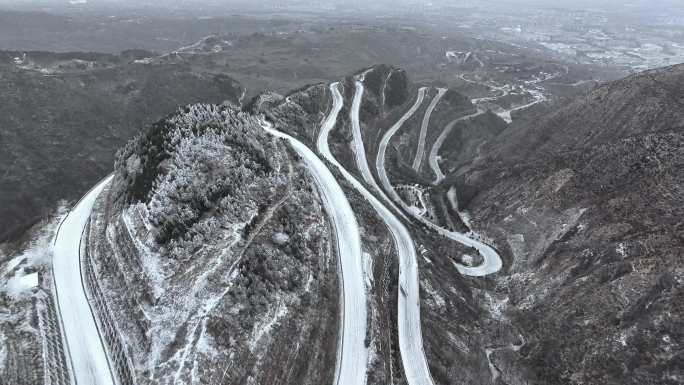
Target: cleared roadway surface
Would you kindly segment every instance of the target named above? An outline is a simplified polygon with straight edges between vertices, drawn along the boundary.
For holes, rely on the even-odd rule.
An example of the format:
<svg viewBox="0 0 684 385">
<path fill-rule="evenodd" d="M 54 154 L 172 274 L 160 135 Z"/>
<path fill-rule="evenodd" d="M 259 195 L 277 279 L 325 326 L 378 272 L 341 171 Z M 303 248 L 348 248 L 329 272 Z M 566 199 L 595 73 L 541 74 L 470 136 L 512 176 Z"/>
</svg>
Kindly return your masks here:
<svg viewBox="0 0 684 385">
<path fill-rule="evenodd" d="M 398 295 L 398 333 L 400 352 L 406 380 L 409 385 L 434 385 L 424 352 L 420 316 L 419 283 L 418 279 L 417 256 L 412 238 L 408 230 L 398 218 L 374 195 L 370 192 L 335 159 L 329 150 L 328 141 L 329 133 L 335 125 L 338 114 L 343 104 L 343 99 L 338 88 L 338 83 L 334 83 L 329 87 L 333 97 L 333 108 L 320 131 L 317 145 L 319 152 L 339 170 L 344 177 L 373 207 L 387 225 L 394 240 L 399 258 L 399 281 L 400 289 Z M 357 81 L 351 120 L 358 124 L 358 108 L 363 90 L 363 85 Z M 357 151 L 357 164 L 365 161 L 365 152 Z M 363 144 L 355 143 L 355 149 L 363 148 Z M 365 166 L 359 165 L 363 170 L 368 168 L 367 162 Z M 370 184 L 376 184 L 374 182 L 366 181 Z"/>
<path fill-rule="evenodd" d="M 291 145 L 302 158 L 316 181 L 324 201 L 325 206 L 335 231 L 340 263 L 342 272 L 342 292 L 343 302 L 341 335 L 338 353 L 338 361 L 336 366 L 335 385 L 362 385 L 366 383 L 366 375 L 368 359 L 368 350 L 364 343 L 367 329 L 367 303 L 363 270 L 363 262 L 359 227 L 354 213 L 345 194 L 337 181 L 324 162 L 305 145 L 296 139 L 274 129 L 270 123 L 264 121 L 262 126 L 266 131 L 274 136 L 287 139 Z"/>
<path fill-rule="evenodd" d="M 78 385 L 113 385 L 114 383 L 107 355 L 86 295 L 81 275 L 80 254 L 81 236 L 88 222 L 95 200 L 105 187 L 111 180 L 111 176 L 102 181 L 83 197 L 69 213 L 60 226 L 54 242 L 53 270 L 58 308 L 64 329 L 64 334 L 73 372 L 73 378 Z"/>
<path fill-rule="evenodd" d="M 483 263 L 478 266 L 470 267 L 455 263 L 454 264 L 461 274 L 471 276 L 484 276 L 498 272 L 502 266 L 502 260 L 496 251 L 491 247 L 464 234 L 447 230 L 418 215 L 412 216 L 443 236 L 463 244 L 467 246 L 476 248 L 483 258 Z M 416 110 L 412 107 L 402 119 L 385 133 L 382 138 L 379 145 L 379 149 L 376 161 L 376 169 L 382 185 L 394 201 L 401 206 L 404 211 L 413 214 L 413 212 L 397 193 L 390 181 L 387 174 L 385 167 L 386 148 L 390 140 L 403 123 Z M 416 105 L 421 99 L 421 91 L 420 89 Z"/>
<path fill-rule="evenodd" d="M 456 124 L 459 122 L 473 118 L 482 114 L 486 111 L 479 109 L 476 113 L 461 117 L 452 121 L 446 126 L 437 139 L 433 145 L 430 152 L 429 157 L 429 163 L 431 168 L 435 174 L 435 179 L 433 183 L 435 185 L 441 182 L 445 177 L 439 165 L 437 158 L 439 152 L 446 138 Z"/>
<path fill-rule="evenodd" d="M 402 212 L 394 203 L 393 201 L 386 196 L 382 188 L 378 185 L 373 176 L 368 165 L 365 148 L 362 136 L 359 117 L 360 107 L 364 92 L 364 87 L 362 81 L 357 80 L 355 83 L 355 93 L 352 102 L 352 107 L 350 111 L 350 118 L 352 125 L 353 145 L 353 149 L 355 156 L 356 165 L 363 178 L 376 192 L 388 204 L 397 212 L 401 214 Z M 335 99 L 336 98 L 337 86 L 333 89 L 331 84 L 331 90 Z M 321 139 L 319 136 L 319 151 L 321 151 Z M 333 123 L 332 129 L 337 118 L 335 114 Z M 325 139 L 327 148 L 327 134 Z M 365 73 L 360 76 L 362 80 Z M 343 168 L 339 164 L 338 168 Z M 329 158 L 333 158 L 331 154 Z"/>
<path fill-rule="evenodd" d="M 448 90 L 444 88 L 438 88 L 438 92 L 429 105 L 424 115 L 419 136 L 418 145 L 414 161 L 413 160 L 412 168 L 417 172 L 419 171 L 423 160 L 427 133 L 428 128 L 431 115 L 439 102 L 444 95 Z"/>
</svg>

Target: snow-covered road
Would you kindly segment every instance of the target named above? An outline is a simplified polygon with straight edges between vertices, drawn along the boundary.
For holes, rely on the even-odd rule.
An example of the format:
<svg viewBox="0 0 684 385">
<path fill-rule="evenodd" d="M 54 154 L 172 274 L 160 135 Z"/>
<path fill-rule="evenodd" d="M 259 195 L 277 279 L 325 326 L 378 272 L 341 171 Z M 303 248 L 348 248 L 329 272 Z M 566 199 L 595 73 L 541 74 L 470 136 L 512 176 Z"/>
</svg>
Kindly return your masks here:
<svg viewBox="0 0 684 385">
<path fill-rule="evenodd" d="M 368 165 L 365 148 L 360 125 L 360 107 L 364 92 L 364 87 L 362 81 L 363 73 L 361 79 L 355 82 L 355 91 L 352 102 L 352 106 L 349 117 L 352 125 L 353 145 L 353 149 L 355 157 L 356 165 L 363 178 L 375 191 L 383 199 L 397 211 L 401 212 L 385 194 L 384 192 L 376 182 Z M 319 135 L 319 141 L 318 146 L 320 152 L 321 150 L 321 138 Z M 330 153 L 329 161 L 334 159 Z M 327 134 L 325 138 L 327 149 Z M 333 116 L 336 122 L 337 115 Z"/>
<path fill-rule="evenodd" d="M 306 163 L 317 184 L 323 198 L 326 210 L 330 217 L 336 236 L 337 246 L 342 273 L 342 314 L 341 333 L 334 385 L 365 385 L 367 377 L 368 349 L 364 343 L 367 330 L 367 302 L 364 278 L 363 261 L 359 228 L 355 215 L 341 187 L 324 162 L 303 143 L 292 137 L 274 129 L 270 123 L 264 122 L 263 126 L 266 131 L 277 137 L 286 139 Z"/>
<path fill-rule="evenodd" d="M 433 183 L 435 185 L 441 182 L 445 177 L 439 165 L 437 157 L 440 150 L 446 138 L 452 130 L 455 125 L 459 122 L 467 120 L 483 114 L 485 111 L 478 108 L 478 111 L 472 114 L 461 117 L 450 122 L 440 134 L 433 145 L 429 154 L 429 163 L 431 168 L 435 174 L 435 179 Z"/>
<path fill-rule="evenodd" d="M 448 90 L 444 88 L 438 88 L 438 92 L 431 102 L 426 110 L 421 126 L 419 137 L 418 145 L 415 157 L 413 162 L 412 167 L 416 172 L 419 172 L 422 162 L 424 155 L 425 145 L 426 139 L 430 118 L 434 110 L 441 99 Z"/>
<path fill-rule="evenodd" d="M 525 81 L 525 84 L 532 87 L 530 88 L 523 87 L 523 90 L 532 95 L 534 99 L 533 101 L 526 104 L 504 109 L 503 107 L 497 106 L 495 113 L 501 118 L 509 124 L 512 123 L 511 113 L 515 111 L 523 110 L 547 100 L 546 96 L 538 89 L 536 89 L 538 83 L 551 79 L 557 76 L 557 75 L 551 75 L 531 81 Z M 471 80 L 466 78 L 464 74 L 460 74 L 459 78 L 469 83 L 481 85 L 495 91 L 499 91 L 503 93 L 497 96 L 483 97 L 471 99 L 471 103 L 481 108 L 479 104 L 486 102 L 493 102 L 510 94 L 510 85 L 498 86 Z"/>
<path fill-rule="evenodd" d="M 546 96 L 542 92 L 533 89 L 529 89 L 528 92 L 534 97 L 534 101 L 530 102 L 526 104 L 510 108 L 503 111 L 497 112 L 497 115 L 509 124 L 512 123 L 512 115 L 511 117 L 512 112 L 521 110 L 526 109 L 547 100 Z"/>
<path fill-rule="evenodd" d="M 461 274 L 471 276 L 485 276 L 499 271 L 502 266 L 502 260 L 496 251 L 488 245 L 469 237 L 464 234 L 448 230 L 436 225 L 422 216 L 413 215 L 413 217 L 440 234 L 448 238 L 463 244 L 467 246 L 476 248 L 483 257 L 483 262 L 481 265 L 472 267 L 454 263 L 455 266 Z M 392 137 L 398 130 L 406 119 L 413 113 L 422 100 L 421 96 L 424 91 L 419 90 L 419 94 L 416 103 L 399 121 L 384 134 L 380 142 L 376 162 L 376 169 L 382 185 L 396 203 L 400 205 L 403 211 L 412 214 L 415 212 L 400 198 L 390 181 L 385 168 L 386 149 L 389 142 Z"/>
<path fill-rule="evenodd" d="M 343 99 L 338 87 L 338 83 L 334 83 L 329 86 L 333 97 L 333 109 L 320 131 L 317 145 L 320 153 L 337 168 L 346 180 L 369 202 L 387 225 L 394 240 L 399 258 L 399 281 L 400 289 L 398 295 L 398 331 L 400 352 L 406 380 L 409 385 L 434 385 L 424 352 L 420 316 L 419 284 L 416 252 L 412 238 L 408 230 L 403 224 L 386 206 L 336 160 L 330 151 L 328 143 L 329 132 L 334 128 L 337 116 L 343 105 Z M 365 153 L 358 150 L 363 148 L 363 143 L 354 143 L 357 150 L 357 164 L 365 161 Z M 355 100 L 360 100 L 363 90 L 363 84 L 357 81 Z M 352 108 L 352 121 L 356 120 L 358 125 L 358 106 Z M 366 180 L 369 184 L 377 186 L 369 172 L 362 172 L 364 177 L 368 174 L 372 181 Z M 368 169 L 367 162 L 365 167 L 361 164 L 360 169 Z"/>
<path fill-rule="evenodd" d="M 82 279 L 80 259 L 81 237 L 89 219 L 95 200 L 105 187 L 111 180 L 112 175 L 102 181 L 86 194 L 69 213 L 62 223 L 55 238 L 53 252 L 53 270 L 58 308 L 64 329 L 64 334 L 73 372 L 74 381 L 79 385 L 114 385 L 113 377 L 104 343 L 100 336 L 95 319 L 86 295 Z"/>
</svg>

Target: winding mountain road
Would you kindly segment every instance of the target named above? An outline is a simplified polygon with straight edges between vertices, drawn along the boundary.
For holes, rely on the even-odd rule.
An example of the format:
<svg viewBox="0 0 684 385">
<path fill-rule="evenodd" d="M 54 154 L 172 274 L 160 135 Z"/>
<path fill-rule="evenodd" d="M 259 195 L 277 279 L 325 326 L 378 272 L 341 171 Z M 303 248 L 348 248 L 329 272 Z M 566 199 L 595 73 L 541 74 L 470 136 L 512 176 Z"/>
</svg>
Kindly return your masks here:
<svg viewBox="0 0 684 385">
<path fill-rule="evenodd" d="M 534 87 L 523 89 L 534 97 L 533 101 L 526 104 L 508 108 L 508 109 L 498 106 L 497 107 L 496 115 L 497 115 L 509 124 L 512 123 L 511 113 L 515 111 L 523 110 L 547 100 L 546 96 L 540 90 L 533 88 L 539 83 L 551 79 L 558 75 L 551 75 L 547 77 L 542 77 L 536 80 L 530 81 L 525 81 L 526 85 L 531 85 Z M 471 102 L 479 108 L 479 104 L 485 102 L 491 102 L 509 95 L 509 86 L 495 86 L 485 83 L 468 79 L 467 79 L 463 73 L 458 77 L 466 82 L 481 85 L 492 90 L 503 92 L 498 96 L 483 97 L 471 99 Z"/>
<path fill-rule="evenodd" d="M 386 206 L 336 160 L 330 151 L 328 141 L 329 132 L 334 128 L 339 113 L 343 105 L 343 99 L 338 87 L 338 83 L 334 83 L 329 86 L 333 97 L 333 109 L 325 121 L 320 131 L 317 143 L 318 151 L 330 162 L 336 167 L 347 181 L 370 203 L 386 224 L 394 240 L 399 258 L 399 281 L 400 289 L 398 295 L 398 328 L 400 352 L 406 380 L 409 385 L 434 385 L 424 353 L 420 318 L 420 307 L 417 257 L 413 240 L 408 230 L 403 224 Z M 363 85 L 357 81 L 355 100 L 359 99 L 363 92 Z M 365 153 L 357 152 L 357 163 L 360 158 L 365 159 Z M 355 148 L 363 148 L 363 144 L 355 143 Z M 355 118 L 358 123 L 358 113 Z M 363 168 L 368 169 L 367 164 Z M 355 110 L 358 111 L 358 105 Z"/>
<path fill-rule="evenodd" d="M 360 107 L 364 92 L 364 87 L 361 79 L 355 82 L 355 91 L 352 102 L 352 106 L 349 117 L 352 125 L 353 147 L 356 165 L 363 178 L 390 207 L 405 218 L 404 214 L 385 193 L 383 189 L 376 182 L 368 165 L 366 153 L 360 125 Z M 332 122 L 333 126 L 330 130 L 334 127 L 337 116 L 335 115 L 335 121 Z M 319 142 L 319 152 L 322 153 Z M 360 77 L 363 80 L 364 72 Z M 330 154 L 330 158 L 333 159 L 332 154 Z M 343 168 L 339 164 L 338 168 Z M 335 97 L 335 91 L 332 96 Z M 327 134 L 326 139 L 327 144 Z"/>
<path fill-rule="evenodd" d="M 526 109 L 547 100 L 543 93 L 537 90 L 529 89 L 528 92 L 534 97 L 534 101 L 530 102 L 526 104 L 510 108 L 503 111 L 497 112 L 497 115 L 509 124 L 512 123 L 512 112 L 521 110 Z"/>
<path fill-rule="evenodd" d="M 462 121 L 469 120 L 482 114 L 486 111 L 478 108 L 477 112 L 456 119 L 447 124 L 433 145 L 429 154 L 429 163 L 431 168 L 435 174 L 435 179 L 433 183 L 435 185 L 439 184 L 445 177 L 439 165 L 437 157 L 440 150 L 445 140 L 456 124 Z"/>
<path fill-rule="evenodd" d="M 334 385 L 365 385 L 367 377 L 368 349 L 364 343 L 367 331 L 367 302 L 364 279 L 363 260 L 359 228 L 355 215 L 343 190 L 324 162 L 303 143 L 288 135 L 274 129 L 270 123 L 263 122 L 262 127 L 273 136 L 286 139 L 292 147 L 303 159 L 314 178 L 323 198 L 325 207 L 334 228 L 342 273 L 342 314 L 341 333 Z"/>
<path fill-rule="evenodd" d="M 380 179 L 381 184 L 395 202 L 400 205 L 404 212 L 411 214 L 414 218 L 418 220 L 441 235 L 469 247 L 475 247 L 483 258 L 483 263 L 478 266 L 466 266 L 454 262 L 455 266 L 461 274 L 469 276 L 484 276 L 498 272 L 502 266 L 502 260 L 496 251 L 491 247 L 464 234 L 448 230 L 441 227 L 421 216 L 417 215 L 401 198 L 397 193 L 390 181 L 385 168 L 386 149 L 390 140 L 409 116 L 415 111 L 416 104 L 421 101 L 421 93 L 420 89 L 416 103 L 393 127 L 386 131 L 381 140 L 379 145 L 379 149 L 376 160 L 376 170 Z"/>
<path fill-rule="evenodd" d="M 426 110 L 421 126 L 419 137 L 418 145 L 412 167 L 414 171 L 419 172 L 422 162 L 424 155 L 425 146 L 428 128 L 430 119 L 433 112 L 437 105 L 441 99 L 446 93 L 448 89 L 442 88 L 438 88 L 438 92 L 431 102 Z"/>
<path fill-rule="evenodd" d="M 114 385 L 113 375 L 106 350 L 86 294 L 81 269 L 81 237 L 87 225 L 95 200 L 113 177 L 109 176 L 98 184 L 83 197 L 69 213 L 61 224 L 55 238 L 53 248 L 53 272 L 58 310 L 63 324 L 67 353 L 71 363 L 73 377 L 77 385 Z"/>
</svg>

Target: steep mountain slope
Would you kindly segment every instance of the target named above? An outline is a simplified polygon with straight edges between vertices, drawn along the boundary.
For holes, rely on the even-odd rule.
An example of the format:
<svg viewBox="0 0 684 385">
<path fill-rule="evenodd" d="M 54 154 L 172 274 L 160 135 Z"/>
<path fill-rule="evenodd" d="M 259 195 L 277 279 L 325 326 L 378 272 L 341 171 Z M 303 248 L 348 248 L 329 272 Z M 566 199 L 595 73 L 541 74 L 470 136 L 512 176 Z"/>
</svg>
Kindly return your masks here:
<svg viewBox="0 0 684 385">
<path fill-rule="evenodd" d="M 112 188 L 99 201 L 89 235 L 90 256 L 95 259 L 96 273 L 125 342 L 137 384 L 177 382 L 183 383 L 260 384 L 277 382 L 307 384 L 331 383 L 335 365 L 338 316 L 338 279 L 331 232 L 314 183 L 298 158 L 285 144 L 266 134 L 255 116 L 227 106 L 192 105 L 158 123 L 129 143 L 118 155 Z"/>
<path fill-rule="evenodd" d="M 142 128 L 174 110 L 177 106 L 193 102 L 211 102 L 220 103 L 227 99 L 237 103 L 240 93 L 239 85 L 227 76 L 193 72 L 185 65 L 141 65 L 133 62 L 146 52 L 128 51 L 119 56 L 81 53 L 68 54 L 0 52 L 0 163 L 5 165 L 0 173 L 0 240 L 17 235 L 31 223 L 44 216 L 61 199 L 71 200 L 76 198 L 110 170 L 116 149 Z"/>
<path fill-rule="evenodd" d="M 462 167 L 457 184 L 461 206 L 471 212 L 474 224 L 495 240 L 497 246 L 507 257 L 507 275 L 498 278 L 497 294 L 520 337 L 508 337 L 489 353 L 500 382 L 510 384 L 536 383 L 557 384 L 678 384 L 684 380 L 682 355 L 684 310 L 680 300 L 684 294 L 684 210 L 684 65 L 639 74 L 602 86 L 538 122 L 529 122 L 523 127 L 511 127 L 493 140 L 470 165 Z"/>
<path fill-rule="evenodd" d="M 684 65 L 651 72 L 608 84 L 545 117 L 506 125 L 497 115 L 484 112 L 473 117 L 474 105 L 458 93 L 447 89 L 424 126 L 436 88 L 412 83 L 404 70 L 380 64 L 360 71 L 332 84 L 312 84 L 284 95 L 263 92 L 244 106 L 201 104 L 185 106 L 137 135 L 117 154 L 112 184 L 98 197 L 82 239 L 87 280 L 98 282 L 106 312 L 117 331 L 112 338 L 122 349 L 113 364 L 117 374 L 129 371 L 139 384 L 332 384 L 340 376 L 341 359 L 353 358 L 343 373 L 355 383 L 380 384 L 677 384 L 682 382 L 682 287 L 684 268 L 682 150 Z M 1 254 L 0 303 L 17 313 L 0 317 L 0 351 L 10 354 L 0 372 L 16 383 L 26 373 L 38 373 L 20 381 L 40 381 L 44 366 L 65 361 L 66 356 L 45 354 L 61 340 L 53 318 L 50 239 L 66 210 L 61 210 L 26 252 Z M 419 133 L 425 131 L 425 156 L 449 122 L 457 122 L 439 153 L 446 178 L 435 182 L 431 167 L 412 168 Z M 353 328 L 352 353 L 345 351 L 345 327 Z M 315 157 L 327 177 L 310 167 Z M 344 265 L 354 263 L 352 281 Z M 340 225 L 350 236 L 341 238 Z M 351 315 L 362 321 L 346 323 Z"/>
<path fill-rule="evenodd" d="M 416 210 L 394 208 L 401 221 L 407 226 L 414 245 L 420 290 L 420 321 L 423 340 L 423 348 L 432 381 L 437 384 L 461 383 L 466 384 L 480 384 L 489 377 L 485 348 L 489 344 L 488 329 L 499 326 L 497 319 L 490 319 L 486 303 L 481 301 L 487 281 L 474 279 L 470 282 L 460 274 L 454 263 L 482 264 L 482 260 L 477 251 L 437 231 L 435 227 L 425 225 L 426 220 L 438 226 L 456 226 L 453 222 L 460 221 L 458 214 L 445 208 L 446 191 L 431 185 L 432 180 L 416 173 L 410 166 L 417 147 L 403 137 L 418 137 L 427 108 L 416 108 L 412 116 L 407 119 L 385 147 L 386 166 L 390 182 L 410 205 L 427 207 L 424 212 L 415 215 Z M 376 167 L 381 143 L 386 134 L 414 105 L 428 87 L 420 87 L 411 81 L 406 71 L 392 66 L 378 65 L 360 71 L 344 79 L 341 84 L 344 106 L 329 139 L 332 154 L 347 170 L 385 202 L 383 195 L 391 193 L 384 186 L 382 195 L 374 185 L 380 183 Z M 437 105 L 432 116 L 437 124 L 428 125 L 425 146 L 429 148 L 444 126 L 440 124 L 472 112 L 473 108 L 466 98 L 450 89 Z M 394 286 L 394 290 L 378 294 L 384 306 L 392 306 L 392 294 L 398 290 L 400 298 L 405 295 L 400 287 Z M 370 212 L 364 212 L 365 232 L 378 226 L 377 216 Z M 359 141 L 363 143 L 371 172 L 362 170 Z M 396 286 L 394 275 L 375 277 Z M 388 240 L 368 237 L 368 244 L 382 244 Z M 385 245 L 378 254 L 371 254 L 375 258 L 389 251 Z M 352 107 L 362 93 L 359 110 Z M 394 381 L 400 383 L 401 370 L 397 370 Z M 395 160 L 401 156 L 408 160 L 404 162 Z M 425 97 L 422 102 L 427 106 L 429 98 Z M 394 364 L 401 364 L 401 360 L 395 358 Z M 394 329 L 392 323 L 383 327 Z"/>
</svg>

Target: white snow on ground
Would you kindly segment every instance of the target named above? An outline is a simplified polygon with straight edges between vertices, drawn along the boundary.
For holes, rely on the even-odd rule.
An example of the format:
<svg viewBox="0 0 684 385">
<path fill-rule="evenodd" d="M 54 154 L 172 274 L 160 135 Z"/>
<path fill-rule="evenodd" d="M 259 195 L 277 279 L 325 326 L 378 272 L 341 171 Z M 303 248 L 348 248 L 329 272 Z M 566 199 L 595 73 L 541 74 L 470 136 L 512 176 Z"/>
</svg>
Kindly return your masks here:
<svg viewBox="0 0 684 385">
<path fill-rule="evenodd" d="M 427 132 L 431 115 L 439 102 L 448 90 L 445 88 L 437 88 L 438 92 L 429 105 L 424 115 L 419 136 L 418 146 L 417 148 L 415 157 L 412 166 L 413 169 L 418 172 L 420 169 L 424 155 Z"/>
<path fill-rule="evenodd" d="M 343 303 L 341 329 L 341 340 L 338 346 L 338 361 L 336 365 L 335 385 L 365 385 L 367 377 L 368 349 L 365 345 L 367 326 L 367 301 L 364 280 L 364 269 L 359 226 L 350 204 L 341 187 L 324 162 L 305 145 L 293 137 L 275 130 L 270 123 L 263 122 L 263 126 L 266 131 L 279 138 L 285 138 L 303 159 L 314 178 L 324 201 L 325 207 L 337 235 L 336 239 L 342 274 Z M 333 126 L 342 104 L 336 99 L 334 110 L 325 122 L 321 131 L 325 131 L 327 126 Z"/>
<path fill-rule="evenodd" d="M 495 383 L 499 376 L 499 371 L 494 365 L 491 360 L 490 356 L 494 351 L 494 349 L 490 348 L 486 348 L 485 350 L 486 356 L 492 379 L 492 383 Z"/>
<path fill-rule="evenodd" d="M 286 315 L 288 310 L 286 306 L 284 306 L 283 302 L 279 302 L 278 307 L 274 309 L 274 314 L 270 315 L 270 318 L 256 324 L 255 325 L 252 332 L 252 335 L 248 343 L 250 351 L 254 352 L 263 336 L 269 334 L 275 325 Z"/>
<path fill-rule="evenodd" d="M 4 334 L 0 330 L 0 373 L 4 372 L 5 367 L 6 365 L 7 355 L 6 338 Z"/>
<path fill-rule="evenodd" d="M 53 270 L 58 308 L 64 327 L 64 335 L 68 352 L 71 360 L 74 378 L 78 384 L 114 385 L 105 348 L 99 334 L 94 317 L 84 290 L 81 278 L 80 259 L 81 236 L 88 222 L 92 208 L 97 197 L 111 180 L 111 175 L 98 184 L 80 200 L 63 221 L 55 239 L 54 246 Z"/>
<path fill-rule="evenodd" d="M 471 276 L 484 276 L 498 272 L 502 266 L 502 260 L 496 251 L 488 245 L 478 240 L 472 238 L 464 234 L 448 230 L 436 225 L 424 217 L 413 217 L 418 220 L 441 235 L 470 247 L 476 248 L 482 256 L 484 260 L 481 265 L 473 267 L 464 266 L 460 264 L 453 263 L 461 274 Z M 376 164 L 377 173 L 383 186 L 395 202 L 401 206 L 405 211 L 410 213 L 410 209 L 397 193 L 394 187 L 390 182 L 384 165 L 386 150 L 388 144 L 391 138 L 399 128 L 404 118 L 402 119 L 385 133 L 380 141 Z"/>
<path fill-rule="evenodd" d="M 537 90 L 529 89 L 527 91 L 534 97 L 534 101 L 529 103 L 511 108 L 497 113 L 498 116 L 508 123 L 512 123 L 512 119 L 511 114 L 512 112 L 528 108 L 532 106 L 547 100 L 543 93 Z"/>
<path fill-rule="evenodd" d="M 62 219 L 66 215 L 67 210 L 62 201 L 57 210 L 55 219 L 48 223 L 36 238 L 30 241 L 29 246 L 19 255 L 12 258 L 5 268 L 4 274 L 8 274 L 20 265 L 24 267 L 35 267 L 48 266 L 51 259 L 51 245 L 53 241 L 54 235 Z"/>
<path fill-rule="evenodd" d="M 621 257 L 623 259 L 627 257 L 626 246 L 624 242 L 619 242 L 615 250 Z"/>
<path fill-rule="evenodd" d="M 445 307 L 446 303 L 445 299 L 433 288 L 429 281 L 425 280 L 423 282 L 422 280 L 422 285 L 425 290 L 435 302 L 436 306 L 441 307 Z"/>
<path fill-rule="evenodd" d="M 363 79 L 367 71 L 366 70 L 355 83 L 355 93 L 352 102 L 352 107 L 350 113 L 350 119 L 352 123 L 353 147 L 357 167 L 362 175 L 364 180 L 371 185 L 374 190 L 379 194 L 379 196 L 397 212 L 401 213 L 398 207 L 394 205 L 393 201 L 388 198 L 380 187 L 376 182 L 370 170 L 368 165 L 364 143 L 362 137 L 359 118 L 359 112 L 364 92 Z M 322 147 L 323 143 L 327 148 L 327 134 L 325 138 L 325 143 L 321 142 L 322 136 L 319 136 L 318 147 L 319 151 L 330 161 L 334 158 L 331 153 L 322 153 Z M 335 88 L 333 92 L 340 92 Z M 337 168 L 343 168 L 340 164 Z M 335 114 L 335 119 L 338 117 Z M 334 125 L 334 122 L 329 123 Z"/>
<path fill-rule="evenodd" d="M 486 111 L 479 108 L 476 112 L 456 119 L 447 124 L 434 143 L 429 154 L 428 162 L 435 175 L 435 179 L 433 184 L 437 184 L 442 181 L 445 177 L 439 165 L 439 158 L 438 154 L 444 142 L 455 125 L 460 122 L 471 119 L 484 113 Z"/>
<path fill-rule="evenodd" d="M 382 98 L 382 106 L 384 106 L 386 101 L 386 88 L 389 81 L 394 71 L 394 69 L 391 69 L 388 74 L 383 84 L 382 93 L 381 92 Z"/>
<path fill-rule="evenodd" d="M 509 296 L 502 299 L 492 296 L 489 292 L 485 291 L 484 294 L 486 300 L 484 303 L 493 318 L 501 321 L 505 318 L 504 313 L 509 301 Z"/>
<path fill-rule="evenodd" d="M 201 327 L 200 334 L 204 335 L 206 331 L 206 327 L 207 315 L 210 314 L 232 288 L 234 280 L 239 273 L 237 267 L 242 258 L 237 258 L 231 265 L 229 269 L 230 273 L 228 283 L 224 289 L 217 295 L 211 295 L 205 298 L 203 304 L 192 314 L 188 320 L 190 333 L 187 333 L 184 347 L 176 351 L 171 360 L 179 361 L 179 365 L 174 376 L 174 384 L 182 383 L 182 377 L 187 362 L 191 357 L 192 352 L 196 349 L 196 345 L 193 339 L 187 337 L 195 335 L 197 329 Z M 152 348 L 154 360 L 150 362 L 158 362 L 164 349 L 168 346 L 168 342 L 175 338 L 170 332 L 153 342 L 156 346 Z M 195 300 L 201 296 L 201 290 L 206 287 L 206 278 L 209 274 L 205 271 L 195 283 L 192 288 L 191 295 L 186 297 L 186 301 L 194 303 Z M 228 241 L 224 248 L 224 252 L 219 255 L 214 265 L 210 270 L 215 271 L 219 262 L 223 260 L 224 254 L 233 250 L 233 246 L 240 241 L 240 237 L 236 236 Z M 196 359 L 191 372 L 191 383 L 195 384 L 197 380 L 196 373 Z M 235 235 L 236 228 L 244 228 L 244 224 L 234 224 L 233 229 Z M 184 308 L 189 308 L 195 305 L 186 304 Z"/>
<path fill-rule="evenodd" d="M 12 258 L 7 265 L 5 269 L 5 274 L 8 274 L 13 270 L 21 263 L 26 261 L 27 259 L 25 255 L 19 255 L 19 256 Z M 1 258 L 3 256 L 1 255 L 0 255 Z"/>
<path fill-rule="evenodd" d="M 467 266 L 472 266 L 474 262 L 475 258 L 473 256 L 466 254 L 465 253 L 462 257 L 462 259 L 463 263 Z"/>
<path fill-rule="evenodd" d="M 51 257 L 51 244 L 56 230 L 66 212 L 66 208 L 61 204 L 57 211 L 56 218 L 43 227 L 37 237 L 29 242 L 29 246 L 20 254 L 14 257 L 8 261 L 0 276 L 0 290 L 4 291 L 12 297 L 17 298 L 30 293 L 31 289 L 39 286 L 39 273 L 26 273 L 27 269 L 38 269 L 48 265 Z"/>
<path fill-rule="evenodd" d="M 343 99 L 338 87 L 338 83 L 334 83 L 329 86 L 334 101 L 333 109 L 321 128 L 317 143 L 318 151 L 341 172 L 343 176 L 373 207 L 387 225 L 396 244 L 399 257 L 399 279 L 400 289 L 398 295 L 398 328 L 400 351 L 406 380 L 409 385 L 434 385 L 429 369 L 423 348 L 420 313 L 419 285 L 418 281 L 417 260 L 414 243 L 408 230 L 403 224 L 376 196 L 371 193 L 335 159 L 330 150 L 328 143 L 329 132 L 334 128 L 339 112 L 343 105 Z M 364 148 L 362 143 L 353 143 L 356 149 L 357 163 L 361 168 L 367 183 L 379 187 L 375 182 L 365 162 L 365 152 L 357 151 Z M 352 105 L 352 122 L 356 121 L 354 131 L 358 128 L 358 105 Z M 356 82 L 357 93 L 354 97 L 355 101 L 363 91 L 363 84 Z M 355 141 L 361 140 L 360 135 L 355 135 Z M 385 196 L 380 189 L 381 196 Z"/>
<path fill-rule="evenodd" d="M 371 290 L 373 283 L 374 279 L 373 274 L 373 256 L 366 252 L 363 253 L 364 263 L 364 274 L 366 282 L 367 288 L 369 290 Z"/>
<path fill-rule="evenodd" d="M 24 274 L 24 269 L 20 269 L 13 277 L 9 279 L 6 286 L 6 290 L 9 295 L 15 298 L 18 298 L 24 294 L 28 293 L 32 289 L 38 287 L 38 273 L 36 272 L 28 274 Z"/>
<path fill-rule="evenodd" d="M 422 216 L 425 212 L 426 210 L 420 208 L 415 206 L 408 206 L 409 211 L 415 216 Z"/>
<path fill-rule="evenodd" d="M 312 283 L 314 279 L 314 277 L 312 273 L 310 272 L 308 276 L 308 278 L 304 288 L 305 292 L 310 292 L 310 288 Z"/>
<path fill-rule="evenodd" d="M 142 240 L 146 239 L 138 230 L 133 221 L 132 215 L 137 215 L 141 218 L 142 222 L 146 228 L 150 225 L 147 222 L 147 209 L 144 204 L 140 203 L 139 204 L 130 206 L 121 212 L 121 219 L 129 235 L 132 240 L 144 270 L 144 274 L 149 280 L 154 292 L 155 298 L 161 296 L 164 290 L 164 284 L 165 276 L 159 262 L 161 258 L 158 253 L 153 252 Z"/>
<path fill-rule="evenodd" d="M 447 194 L 447 197 L 451 207 L 454 211 L 458 211 L 459 210 L 457 196 L 457 192 L 455 186 L 453 186 L 448 190 Z"/>
<path fill-rule="evenodd" d="M 209 336 L 205 333 L 202 333 L 197 343 L 197 351 L 209 356 L 213 357 L 217 357 L 221 354 L 219 350 L 216 349 L 214 339 Z"/>
</svg>

